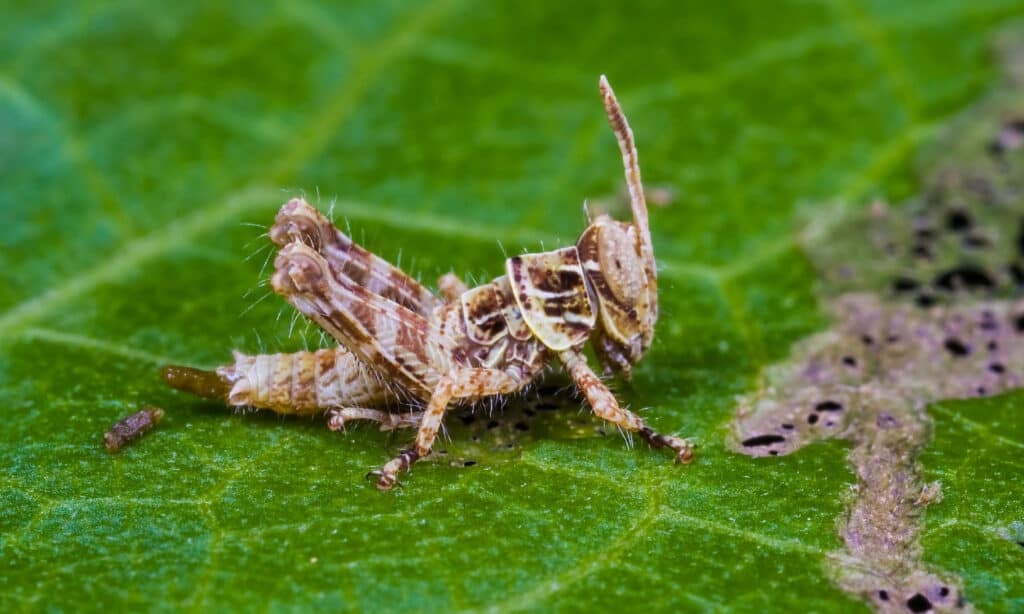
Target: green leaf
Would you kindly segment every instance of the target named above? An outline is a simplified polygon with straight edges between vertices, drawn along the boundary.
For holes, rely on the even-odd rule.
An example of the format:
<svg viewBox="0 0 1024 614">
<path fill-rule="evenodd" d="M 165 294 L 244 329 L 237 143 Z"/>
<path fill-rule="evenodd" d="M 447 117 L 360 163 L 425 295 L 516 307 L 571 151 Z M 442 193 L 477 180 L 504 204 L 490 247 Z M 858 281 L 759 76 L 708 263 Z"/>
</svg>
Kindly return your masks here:
<svg viewBox="0 0 1024 614">
<path fill-rule="evenodd" d="M 848 611 L 867 607 L 832 584 L 829 554 L 842 547 L 836 528 L 853 478 L 842 443 L 823 442 L 766 463 L 736 454 L 725 444 L 736 397 L 756 389 L 760 369 L 785 358 L 792 343 L 827 325 L 815 293 L 817 273 L 795 240 L 803 209 L 834 199 L 861 205 L 878 193 L 899 200 L 919 189 L 912 161 L 919 145 L 994 82 L 989 42 L 994 26 L 1024 10 L 1014 1 L 736 5 L 721 2 L 698 7 L 530 3 L 478 4 L 450 0 L 420 4 L 366 2 L 341 8 L 300 1 L 270 7 L 86 3 L 0 7 L 0 170 L 0 442 L 0 609 L 233 608 L 584 610 L 646 607 L 659 610 Z M 700 445 L 695 463 L 679 468 L 660 452 L 633 447 L 574 409 L 495 416 L 496 427 L 452 419 L 447 454 L 417 466 L 404 490 L 383 495 L 362 477 L 391 456 L 408 436 L 362 428 L 331 434 L 320 421 L 241 414 L 167 390 L 155 373 L 168 362 L 212 366 L 229 360 L 230 350 L 285 352 L 321 342 L 262 286 L 269 244 L 259 236 L 286 198 L 301 192 L 351 225 L 354 238 L 430 282 L 450 269 L 483 280 L 502 273 L 503 252 L 569 244 L 582 228 L 584 199 L 614 205 L 622 168 L 595 89 L 600 73 L 608 74 L 634 127 L 647 185 L 669 185 L 677 197 L 650 215 L 661 280 L 662 314 L 654 347 L 619 394 L 659 430 L 692 436 Z M 990 400 L 939 404 L 935 412 L 935 441 L 920 458 L 929 478 L 946 482 L 946 501 L 929 508 L 923 540 L 926 562 L 960 576 L 970 601 L 993 610 L 1021 607 L 1020 444 L 1019 394 Z M 146 403 L 168 412 L 156 430 L 115 457 L 103 450 L 102 431 Z"/>
</svg>

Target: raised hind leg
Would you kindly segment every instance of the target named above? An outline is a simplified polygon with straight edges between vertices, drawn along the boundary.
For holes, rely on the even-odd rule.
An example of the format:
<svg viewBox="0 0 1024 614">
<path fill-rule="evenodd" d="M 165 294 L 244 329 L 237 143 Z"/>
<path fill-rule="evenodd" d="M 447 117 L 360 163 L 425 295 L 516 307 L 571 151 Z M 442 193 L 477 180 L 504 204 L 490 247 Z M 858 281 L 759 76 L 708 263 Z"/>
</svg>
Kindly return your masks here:
<svg viewBox="0 0 1024 614">
<path fill-rule="evenodd" d="M 369 292 L 396 303 L 422 316 L 426 316 L 444 303 L 427 288 L 398 268 L 353 241 L 322 214 L 302 198 L 294 198 L 281 207 L 268 234 L 272 241 L 280 247 L 296 242 L 306 245 L 321 254 L 338 275 L 346 277 Z"/>
<path fill-rule="evenodd" d="M 370 291 L 333 269 L 321 254 L 301 243 L 291 243 L 281 250 L 275 262 L 276 270 L 271 280 L 273 288 L 300 312 L 314 321 L 386 381 L 417 398 L 425 400 L 429 398 L 437 381 L 447 369 L 455 348 L 452 340 L 434 333 L 426 318 L 397 303 Z"/>
</svg>

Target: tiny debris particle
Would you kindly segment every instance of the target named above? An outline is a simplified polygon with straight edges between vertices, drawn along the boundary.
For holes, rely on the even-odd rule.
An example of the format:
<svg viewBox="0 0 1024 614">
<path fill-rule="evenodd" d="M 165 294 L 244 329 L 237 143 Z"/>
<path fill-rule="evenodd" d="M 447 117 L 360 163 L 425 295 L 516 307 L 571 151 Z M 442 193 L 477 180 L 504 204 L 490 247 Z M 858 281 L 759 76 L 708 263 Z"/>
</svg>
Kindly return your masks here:
<svg viewBox="0 0 1024 614">
<path fill-rule="evenodd" d="M 948 229 L 955 232 L 959 232 L 969 229 L 973 223 L 968 213 L 962 210 L 954 209 L 949 212 L 946 219 L 946 224 Z"/>
<path fill-rule="evenodd" d="M 932 283 L 938 288 L 949 291 L 960 289 L 972 290 L 979 289 L 990 289 L 995 287 L 996 283 L 986 271 L 980 268 L 972 266 L 961 266 L 939 274 Z"/>
<path fill-rule="evenodd" d="M 936 302 L 935 297 L 927 294 L 922 294 L 915 299 L 915 303 L 922 308 L 927 308 L 933 306 Z"/>
<path fill-rule="evenodd" d="M 898 293 L 916 290 L 920 285 L 918 281 L 912 278 L 906 277 L 898 277 L 893 281 L 892 288 Z"/>
<path fill-rule="evenodd" d="M 108 452 L 116 453 L 132 441 L 139 438 L 159 423 L 164 416 L 164 410 L 154 406 L 146 406 L 141 410 L 126 417 L 114 424 L 104 435 L 105 446 Z"/>
<path fill-rule="evenodd" d="M 749 447 L 769 445 L 776 443 L 780 443 L 786 441 L 783 436 L 772 434 L 767 434 L 749 438 L 743 441 L 742 445 Z"/>
<path fill-rule="evenodd" d="M 918 613 L 926 612 L 932 608 L 932 602 L 920 593 L 915 593 L 906 603 L 907 607 L 913 612 Z"/>
</svg>

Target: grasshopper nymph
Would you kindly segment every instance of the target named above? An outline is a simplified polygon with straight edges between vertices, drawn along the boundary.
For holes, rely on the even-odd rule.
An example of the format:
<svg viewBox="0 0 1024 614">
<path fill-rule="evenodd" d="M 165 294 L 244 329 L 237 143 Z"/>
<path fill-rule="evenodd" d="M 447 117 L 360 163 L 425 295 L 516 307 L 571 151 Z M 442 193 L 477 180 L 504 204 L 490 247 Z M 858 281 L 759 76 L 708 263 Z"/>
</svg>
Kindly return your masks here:
<svg viewBox="0 0 1024 614">
<path fill-rule="evenodd" d="M 397 268 L 352 241 L 303 199 L 292 199 L 281 208 L 268 235 L 280 249 L 271 281 L 274 290 L 338 341 L 339 347 L 311 352 L 249 356 L 236 353 L 232 364 L 210 371 L 174 366 L 164 368 L 163 377 L 171 386 L 203 396 L 223 399 L 232 406 L 269 409 L 284 414 L 327 413 L 329 429 L 338 430 L 351 420 L 377 421 L 383 429 L 416 428 L 416 443 L 374 473 L 379 489 L 391 489 L 398 475 L 430 452 L 449 405 L 518 392 L 539 377 L 555 356 L 572 377 L 597 416 L 625 430 L 638 433 L 654 448 L 673 448 L 677 462 L 690 462 L 693 448 L 686 439 L 654 432 L 638 415 L 622 407 L 588 364 L 582 350 L 589 341 L 606 372 L 628 375 L 650 346 L 658 313 L 656 268 L 633 134 L 605 77 L 600 78 L 600 90 L 609 120 L 622 153 L 632 209 L 633 223 L 618 222 L 603 214 L 593 219 L 574 245 L 547 252 L 516 255 L 505 260 L 505 275 L 472 289 L 450 274 L 441 279 L 442 299 Z M 393 411 L 399 401 L 412 402 L 417 411 L 399 413 Z"/>
</svg>

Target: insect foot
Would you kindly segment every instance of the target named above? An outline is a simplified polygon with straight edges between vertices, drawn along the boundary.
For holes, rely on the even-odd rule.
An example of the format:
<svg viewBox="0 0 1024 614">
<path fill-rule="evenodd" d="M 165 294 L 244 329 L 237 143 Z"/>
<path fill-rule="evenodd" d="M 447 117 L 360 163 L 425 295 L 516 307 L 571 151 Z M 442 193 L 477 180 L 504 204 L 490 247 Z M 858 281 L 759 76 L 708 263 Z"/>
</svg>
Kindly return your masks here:
<svg viewBox="0 0 1024 614">
<path fill-rule="evenodd" d="M 659 449 L 665 447 L 669 447 L 677 452 L 675 462 L 679 464 L 689 464 L 693 458 L 693 452 L 694 446 L 690 441 L 676 436 L 668 435 L 662 435 L 655 432 L 649 427 L 644 426 L 638 433 L 654 448 Z"/>
<path fill-rule="evenodd" d="M 378 477 L 377 488 L 384 491 L 390 490 L 397 485 L 401 485 L 397 478 L 398 472 L 408 470 L 421 456 L 418 450 L 414 449 L 406 449 L 401 452 L 399 456 L 393 459 L 386 464 L 379 470 L 370 472 L 367 477 Z"/>
</svg>

